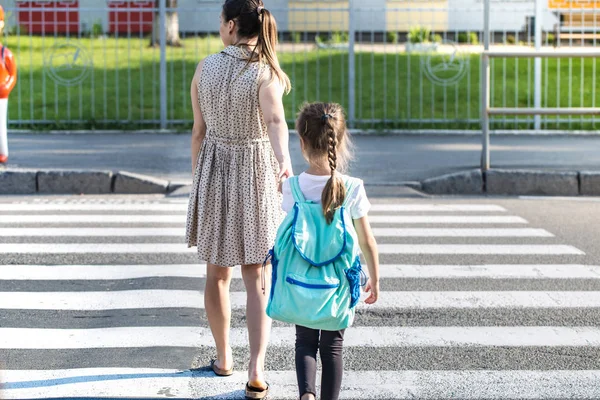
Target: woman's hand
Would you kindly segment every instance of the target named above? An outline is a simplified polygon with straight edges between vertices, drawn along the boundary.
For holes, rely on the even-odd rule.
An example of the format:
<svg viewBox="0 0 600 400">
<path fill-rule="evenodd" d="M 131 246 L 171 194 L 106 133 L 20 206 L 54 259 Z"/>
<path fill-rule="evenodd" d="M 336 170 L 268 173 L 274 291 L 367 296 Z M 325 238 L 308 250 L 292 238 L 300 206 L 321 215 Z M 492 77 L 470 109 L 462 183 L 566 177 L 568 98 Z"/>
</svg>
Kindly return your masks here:
<svg viewBox="0 0 600 400">
<path fill-rule="evenodd" d="M 371 304 L 375 303 L 378 299 L 379 293 L 379 283 L 378 281 L 373 283 L 371 279 L 367 282 L 365 289 L 365 293 L 366 292 L 371 294 L 365 299 L 365 303 L 367 304 Z"/>
<path fill-rule="evenodd" d="M 291 164 L 289 161 L 279 162 L 279 173 L 278 178 L 281 182 L 284 177 L 286 179 L 292 176 L 293 176 L 293 172 Z"/>
<path fill-rule="evenodd" d="M 291 165 L 289 162 L 282 162 L 280 163 L 279 164 L 278 185 L 278 190 L 281 194 L 282 192 L 282 186 L 284 181 L 290 177 L 293 176 L 293 173 Z"/>
</svg>

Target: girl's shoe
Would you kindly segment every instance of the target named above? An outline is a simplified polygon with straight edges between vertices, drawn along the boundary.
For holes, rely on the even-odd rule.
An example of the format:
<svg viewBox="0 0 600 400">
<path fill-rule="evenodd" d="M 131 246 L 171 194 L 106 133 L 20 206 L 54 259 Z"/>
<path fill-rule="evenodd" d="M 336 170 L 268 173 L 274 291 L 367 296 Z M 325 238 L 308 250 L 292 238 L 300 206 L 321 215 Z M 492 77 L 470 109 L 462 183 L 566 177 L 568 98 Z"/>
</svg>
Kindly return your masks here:
<svg viewBox="0 0 600 400">
<path fill-rule="evenodd" d="M 231 376 L 233 373 L 233 367 L 227 370 L 222 369 L 217 366 L 216 364 L 216 360 L 214 359 L 212 360 L 211 361 L 211 367 L 214 373 L 218 376 L 226 377 L 227 376 Z"/>
<path fill-rule="evenodd" d="M 245 394 L 246 399 L 264 399 L 267 397 L 269 389 L 269 385 L 267 382 L 267 386 L 265 389 L 257 388 L 250 386 L 249 381 L 246 385 Z"/>
</svg>

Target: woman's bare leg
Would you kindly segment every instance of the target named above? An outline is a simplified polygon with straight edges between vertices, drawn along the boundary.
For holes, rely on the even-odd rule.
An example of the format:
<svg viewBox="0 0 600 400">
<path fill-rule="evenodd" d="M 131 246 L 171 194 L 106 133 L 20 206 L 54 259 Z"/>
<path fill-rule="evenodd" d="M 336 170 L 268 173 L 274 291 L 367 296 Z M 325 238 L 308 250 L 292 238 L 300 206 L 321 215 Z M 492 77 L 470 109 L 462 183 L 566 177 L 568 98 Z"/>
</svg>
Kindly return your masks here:
<svg viewBox="0 0 600 400">
<path fill-rule="evenodd" d="M 231 368 L 233 364 L 232 353 L 229 340 L 231 316 L 230 294 L 229 292 L 232 274 L 232 268 L 228 267 L 223 267 L 211 264 L 207 264 L 207 275 L 204 296 L 206 314 L 216 346 L 217 352 L 217 357 L 216 366 L 222 369 L 226 370 Z"/>
<path fill-rule="evenodd" d="M 266 388 L 266 383 L 264 373 L 264 368 L 266 352 L 271 328 L 271 320 L 266 314 L 266 308 L 268 299 L 270 276 L 270 267 L 265 269 L 265 294 L 263 294 L 261 279 L 262 265 L 257 264 L 242 266 L 242 275 L 245 285 L 247 293 L 247 321 L 250 349 L 250 360 L 249 364 L 248 377 L 250 385 L 259 388 Z"/>
</svg>

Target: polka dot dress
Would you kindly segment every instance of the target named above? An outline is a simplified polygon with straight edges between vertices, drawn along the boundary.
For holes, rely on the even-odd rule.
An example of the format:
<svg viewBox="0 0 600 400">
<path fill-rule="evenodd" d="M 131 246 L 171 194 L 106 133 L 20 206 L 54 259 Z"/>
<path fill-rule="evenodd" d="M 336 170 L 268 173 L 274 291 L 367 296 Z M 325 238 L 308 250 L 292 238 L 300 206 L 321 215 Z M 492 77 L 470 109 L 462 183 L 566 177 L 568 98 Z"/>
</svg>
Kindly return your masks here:
<svg viewBox="0 0 600 400">
<path fill-rule="evenodd" d="M 187 216 L 186 239 L 189 247 L 197 246 L 198 255 L 201 261 L 221 266 L 230 266 L 262 263 L 273 244 L 277 229 L 283 217 L 281 209 L 281 196 L 277 190 L 277 180 L 278 164 L 271 147 L 258 99 L 258 84 L 263 75 L 270 72 L 269 66 L 251 62 L 246 68 L 248 49 L 230 46 L 221 52 L 205 59 L 198 87 L 198 96 L 201 110 L 207 126 L 207 132 L 199 153 L 190 196 Z"/>
</svg>

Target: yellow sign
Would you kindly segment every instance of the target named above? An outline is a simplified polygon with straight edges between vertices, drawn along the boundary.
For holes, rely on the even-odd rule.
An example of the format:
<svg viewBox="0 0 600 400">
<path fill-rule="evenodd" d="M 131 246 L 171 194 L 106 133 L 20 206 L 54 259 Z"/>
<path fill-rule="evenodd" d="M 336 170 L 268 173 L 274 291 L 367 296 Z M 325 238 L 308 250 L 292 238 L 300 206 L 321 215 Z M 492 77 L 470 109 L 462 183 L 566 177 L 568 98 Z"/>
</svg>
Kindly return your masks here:
<svg viewBox="0 0 600 400">
<path fill-rule="evenodd" d="M 548 7 L 551 9 L 591 9 L 600 8 L 600 1 L 596 0 L 548 0 Z"/>
</svg>

